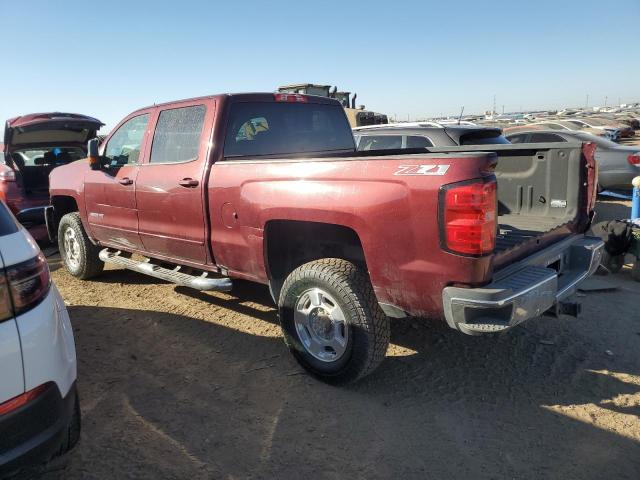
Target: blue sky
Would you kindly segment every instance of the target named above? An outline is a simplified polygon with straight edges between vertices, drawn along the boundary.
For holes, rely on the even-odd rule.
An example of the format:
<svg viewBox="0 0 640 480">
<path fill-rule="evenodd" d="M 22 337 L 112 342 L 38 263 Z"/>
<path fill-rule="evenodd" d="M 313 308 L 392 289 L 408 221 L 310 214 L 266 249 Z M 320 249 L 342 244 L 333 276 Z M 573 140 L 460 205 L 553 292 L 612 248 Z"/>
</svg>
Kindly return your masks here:
<svg viewBox="0 0 640 480">
<path fill-rule="evenodd" d="M 358 101 L 371 109 L 404 118 L 458 113 L 463 104 L 467 113 L 490 110 L 495 93 L 498 109 L 512 110 L 584 105 L 588 93 L 592 104 L 615 103 L 639 100 L 640 59 L 637 34 L 640 27 L 640 0 L 594 1 L 451 1 L 273 2 L 145 1 L 110 1 L 106 2 L 25 0 L 0 0 L 0 30 L 4 37 L 0 86 L 0 120 L 24 113 L 57 110 L 90 114 L 103 120 L 110 127 L 132 110 L 152 103 L 222 92 L 271 91 L 281 84 L 303 82 L 331 84 L 358 94 Z"/>
</svg>

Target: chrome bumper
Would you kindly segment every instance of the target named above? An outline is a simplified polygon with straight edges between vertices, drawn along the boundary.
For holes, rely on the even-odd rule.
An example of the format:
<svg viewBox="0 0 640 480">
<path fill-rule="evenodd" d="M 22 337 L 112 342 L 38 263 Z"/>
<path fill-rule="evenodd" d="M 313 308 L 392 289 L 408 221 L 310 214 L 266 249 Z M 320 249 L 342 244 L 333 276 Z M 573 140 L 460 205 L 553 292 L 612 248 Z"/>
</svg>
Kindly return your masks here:
<svg viewBox="0 0 640 480">
<path fill-rule="evenodd" d="M 493 282 L 481 288 L 446 287 L 443 291 L 443 303 L 446 321 L 453 328 L 472 335 L 504 331 L 528 319 L 537 317 L 552 309 L 576 291 L 580 283 L 594 273 L 600 264 L 604 244 L 599 238 L 580 236 L 567 239 L 541 251 L 496 273 Z"/>
</svg>

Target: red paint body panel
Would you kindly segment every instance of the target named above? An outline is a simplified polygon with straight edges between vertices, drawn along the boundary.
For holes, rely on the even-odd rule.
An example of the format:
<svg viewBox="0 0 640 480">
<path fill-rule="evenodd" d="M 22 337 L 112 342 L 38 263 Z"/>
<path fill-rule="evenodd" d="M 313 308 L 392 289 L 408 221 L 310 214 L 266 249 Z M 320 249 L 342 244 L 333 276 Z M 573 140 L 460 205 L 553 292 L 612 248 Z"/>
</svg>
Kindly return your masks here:
<svg viewBox="0 0 640 480">
<path fill-rule="evenodd" d="M 205 106 L 206 110 L 197 158 L 190 161 L 178 163 L 150 163 L 150 147 L 142 160 L 136 183 L 136 194 L 140 236 L 145 251 L 199 264 L 206 264 L 208 260 L 207 223 L 205 219 L 205 206 L 204 197 L 211 131 L 215 114 L 216 102 L 210 99 L 202 99 L 171 104 L 170 109 L 201 105 Z M 154 132 L 154 126 L 160 114 L 166 107 L 159 107 L 152 116 L 150 132 Z M 194 186 L 180 185 L 187 181 L 192 181 Z"/>
<path fill-rule="evenodd" d="M 452 282 L 481 283 L 489 279 L 491 257 L 475 258 L 458 256 L 441 251 L 437 216 L 439 188 L 442 184 L 481 177 L 480 169 L 488 162 L 488 154 L 471 155 L 420 155 L 363 159 L 308 160 L 273 162 L 222 161 L 213 165 L 209 192 L 210 218 L 212 229 L 212 246 L 218 263 L 237 273 L 261 282 L 267 281 L 262 244 L 262 236 L 265 225 L 272 220 L 295 220 L 327 223 L 349 227 L 357 233 L 362 244 L 370 276 L 379 301 L 390 303 L 416 314 L 433 314 L 441 312 L 441 288 Z M 451 164 L 446 176 L 393 176 L 408 161 L 420 164 Z"/>
</svg>

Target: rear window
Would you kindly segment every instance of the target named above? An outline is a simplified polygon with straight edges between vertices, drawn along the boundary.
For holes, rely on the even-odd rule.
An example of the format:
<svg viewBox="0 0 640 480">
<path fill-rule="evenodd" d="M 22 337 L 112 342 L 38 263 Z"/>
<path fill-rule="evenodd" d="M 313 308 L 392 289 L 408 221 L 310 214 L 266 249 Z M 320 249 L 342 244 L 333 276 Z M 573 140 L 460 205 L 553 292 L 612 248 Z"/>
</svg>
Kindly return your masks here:
<svg viewBox="0 0 640 480">
<path fill-rule="evenodd" d="M 475 132 L 466 134 L 460 137 L 460 145 L 473 145 L 496 144 L 511 144 L 503 135 L 497 134 L 493 132 Z"/>
<path fill-rule="evenodd" d="M 376 136 L 361 136 L 358 146 L 359 151 L 381 150 L 402 149 L 402 135 L 378 135 Z"/>
<path fill-rule="evenodd" d="M 423 148 L 432 147 L 433 145 L 431 141 L 425 137 L 419 136 L 406 136 L 406 148 L 410 149 L 411 148 Z"/>
<path fill-rule="evenodd" d="M 46 167 L 63 165 L 86 157 L 85 152 L 79 148 L 55 147 L 49 148 L 25 149 L 13 152 L 12 155 L 13 163 L 20 169 L 27 167 L 36 167 L 41 166 Z"/>
<path fill-rule="evenodd" d="M 556 134 L 552 133 L 533 133 L 529 141 L 531 143 L 536 143 L 559 142 L 565 142 L 566 140 L 560 136 Z"/>
<path fill-rule="evenodd" d="M 0 201 L 0 236 L 3 236 L 15 233 L 18 231 L 18 227 L 13 217 L 9 211 L 5 203 Z"/>
<path fill-rule="evenodd" d="M 224 157 L 234 157 L 339 151 L 344 150 L 355 150 L 353 136 L 342 107 L 338 105 L 317 104 L 309 103 L 246 102 L 233 104 L 231 108 L 224 148 Z"/>
</svg>

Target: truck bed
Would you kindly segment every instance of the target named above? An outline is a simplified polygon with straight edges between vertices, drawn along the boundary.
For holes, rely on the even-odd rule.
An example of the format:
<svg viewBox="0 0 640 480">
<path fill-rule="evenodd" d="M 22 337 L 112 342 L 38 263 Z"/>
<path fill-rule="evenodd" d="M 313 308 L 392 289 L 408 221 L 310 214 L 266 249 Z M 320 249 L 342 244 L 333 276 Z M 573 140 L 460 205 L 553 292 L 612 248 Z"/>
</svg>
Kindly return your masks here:
<svg viewBox="0 0 640 480">
<path fill-rule="evenodd" d="M 540 238 L 567 223 L 566 219 L 562 218 L 535 217 L 507 214 L 498 217 L 499 229 L 496 241 L 495 253 L 499 254 L 516 247 L 526 242 Z"/>
</svg>

